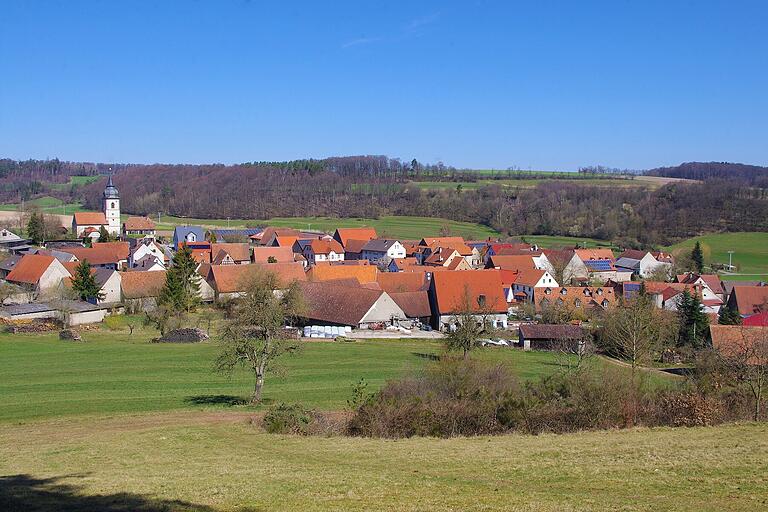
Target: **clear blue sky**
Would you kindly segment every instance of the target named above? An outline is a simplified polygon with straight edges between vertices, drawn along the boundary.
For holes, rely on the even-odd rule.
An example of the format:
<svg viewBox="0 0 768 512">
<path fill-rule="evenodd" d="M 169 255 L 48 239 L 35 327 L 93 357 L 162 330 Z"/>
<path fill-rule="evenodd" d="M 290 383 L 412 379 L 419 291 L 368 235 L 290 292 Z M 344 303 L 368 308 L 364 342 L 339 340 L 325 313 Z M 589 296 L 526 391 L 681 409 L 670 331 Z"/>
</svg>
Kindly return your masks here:
<svg viewBox="0 0 768 512">
<path fill-rule="evenodd" d="M 590 164 L 643 168 L 695 160 L 735 161 L 768 165 L 768 1 L 603 1 L 350 2 L 164 1 L 0 1 L 0 156 L 14 158 L 56 158 L 85 161 L 222 163 L 358 154 L 377 154 L 477 168 L 571 169 Z"/>
</svg>

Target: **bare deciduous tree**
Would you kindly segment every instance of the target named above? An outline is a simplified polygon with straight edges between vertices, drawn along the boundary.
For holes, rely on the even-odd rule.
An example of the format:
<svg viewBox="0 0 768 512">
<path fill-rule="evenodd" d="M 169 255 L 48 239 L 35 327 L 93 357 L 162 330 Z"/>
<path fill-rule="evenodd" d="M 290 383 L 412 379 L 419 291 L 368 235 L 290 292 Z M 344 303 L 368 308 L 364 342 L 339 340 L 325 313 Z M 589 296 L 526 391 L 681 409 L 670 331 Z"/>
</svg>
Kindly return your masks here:
<svg viewBox="0 0 768 512">
<path fill-rule="evenodd" d="M 255 405 L 261 402 L 264 382 L 266 373 L 275 369 L 275 360 L 284 354 L 296 352 L 300 347 L 300 341 L 287 335 L 285 325 L 298 316 L 303 308 L 301 292 L 297 283 L 290 284 L 287 289 L 276 292 L 282 288 L 277 277 L 274 273 L 266 271 L 257 273 L 248 285 L 244 296 L 238 300 L 232 311 L 232 316 L 223 333 L 221 351 L 215 362 L 215 368 L 220 372 L 230 374 L 236 366 L 244 366 L 254 373 L 255 381 L 250 403 Z"/>
<path fill-rule="evenodd" d="M 768 328 L 760 327 L 732 326 L 734 335 L 729 337 L 726 344 L 722 344 L 717 347 L 720 358 L 727 372 L 735 381 L 744 385 L 750 392 L 754 401 L 753 420 L 758 421 L 761 415 L 761 406 L 764 399 L 764 395 L 768 389 Z"/>
</svg>

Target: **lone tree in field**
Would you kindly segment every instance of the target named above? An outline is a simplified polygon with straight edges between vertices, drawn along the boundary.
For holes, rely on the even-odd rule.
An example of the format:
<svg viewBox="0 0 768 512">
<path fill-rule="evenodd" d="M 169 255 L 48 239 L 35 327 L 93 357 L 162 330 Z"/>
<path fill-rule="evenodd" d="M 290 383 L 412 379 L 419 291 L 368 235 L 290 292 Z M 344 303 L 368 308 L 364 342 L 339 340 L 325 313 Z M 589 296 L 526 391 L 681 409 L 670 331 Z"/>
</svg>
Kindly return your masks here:
<svg viewBox="0 0 768 512">
<path fill-rule="evenodd" d="M 214 366 L 219 372 L 231 374 L 236 366 L 242 366 L 254 373 L 255 381 L 250 403 L 254 405 L 261 402 L 266 372 L 275 370 L 276 360 L 286 353 L 294 353 L 300 349 L 300 341 L 286 332 L 285 326 L 301 314 L 303 303 L 300 289 L 296 281 L 286 288 L 280 285 L 278 277 L 271 271 L 255 273 L 245 292 L 233 308 L 229 321 L 222 335 L 222 348 Z M 282 290 L 278 294 L 273 290 Z"/>
<path fill-rule="evenodd" d="M 41 244 L 44 240 L 45 236 L 45 228 L 42 214 L 39 214 L 35 211 L 33 211 L 30 216 L 27 226 L 27 236 L 37 245 Z"/>
<path fill-rule="evenodd" d="M 200 304 L 200 277 L 196 271 L 197 263 L 192 256 L 191 250 L 186 245 L 181 247 L 174 257 L 172 265 L 166 273 L 166 283 L 159 297 L 159 303 L 174 311 L 190 313 Z"/>
<path fill-rule="evenodd" d="M 691 253 L 691 259 L 695 270 L 699 273 L 703 273 L 704 263 L 704 257 L 702 249 L 699 241 L 696 241 L 695 245 Z"/>
<path fill-rule="evenodd" d="M 477 302 L 473 303 L 469 289 L 465 287 L 459 310 L 452 318 L 452 326 L 443 341 L 449 351 L 462 351 L 464 359 L 468 359 L 471 350 L 481 345 L 480 339 L 484 336 L 489 336 L 493 331 L 486 319 L 490 311 L 490 305 L 483 302 L 484 296 L 480 296 Z"/>
<path fill-rule="evenodd" d="M 94 298 L 98 300 L 103 300 L 104 296 L 96 282 L 95 277 L 91 272 L 91 268 L 87 260 L 83 260 L 77 265 L 74 276 L 72 279 L 72 290 L 78 295 L 81 300 L 87 300 L 90 298 Z"/>
</svg>

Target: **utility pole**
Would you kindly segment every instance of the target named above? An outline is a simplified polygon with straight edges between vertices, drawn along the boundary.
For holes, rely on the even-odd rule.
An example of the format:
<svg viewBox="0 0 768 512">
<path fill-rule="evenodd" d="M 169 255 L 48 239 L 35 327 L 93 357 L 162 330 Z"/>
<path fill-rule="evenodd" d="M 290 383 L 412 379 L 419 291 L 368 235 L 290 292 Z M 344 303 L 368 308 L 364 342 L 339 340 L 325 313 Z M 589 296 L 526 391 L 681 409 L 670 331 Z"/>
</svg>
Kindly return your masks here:
<svg viewBox="0 0 768 512">
<path fill-rule="evenodd" d="M 733 250 L 728 250 L 730 251 L 727 251 L 729 255 L 729 270 L 730 272 L 733 268 L 732 263 L 732 256 L 734 252 Z"/>
</svg>

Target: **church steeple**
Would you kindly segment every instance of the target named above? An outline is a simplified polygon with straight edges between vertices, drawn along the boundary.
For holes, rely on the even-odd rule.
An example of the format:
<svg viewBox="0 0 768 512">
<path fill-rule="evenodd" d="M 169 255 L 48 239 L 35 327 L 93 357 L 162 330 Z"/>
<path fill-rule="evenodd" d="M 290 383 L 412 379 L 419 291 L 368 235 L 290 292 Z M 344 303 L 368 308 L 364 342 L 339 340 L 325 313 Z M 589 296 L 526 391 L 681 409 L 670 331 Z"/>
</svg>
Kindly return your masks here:
<svg viewBox="0 0 768 512">
<path fill-rule="evenodd" d="M 118 189 L 113 182 L 112 176 L 110 173 L 103 195 L 103 210 L 105 215 L 105 219 L 107 223 L 107 229 L 110 234 L 114 236 L 118 236 L 121 230 L 120 211 L 120 202 Z"/>
</svg>

